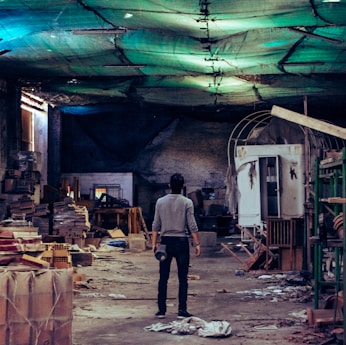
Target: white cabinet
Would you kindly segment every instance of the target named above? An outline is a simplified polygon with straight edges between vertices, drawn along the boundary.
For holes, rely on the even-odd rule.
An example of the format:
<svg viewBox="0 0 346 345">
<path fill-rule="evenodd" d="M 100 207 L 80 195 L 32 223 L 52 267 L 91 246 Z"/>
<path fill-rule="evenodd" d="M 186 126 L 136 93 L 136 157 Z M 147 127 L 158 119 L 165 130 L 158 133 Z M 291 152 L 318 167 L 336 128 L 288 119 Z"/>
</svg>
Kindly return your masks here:
<svg viewBox="0 0 346 345">
<path fill-rule="evenodd" d="M 257 226 L 262 228 L 267 217 L 276 217 L 286 219 L 302 217 L 304 213 L 304 154 L 303 145 L 298 144 L 286 145 L 254 145 L 238 146 L 235 159 L 235 166 L 237 173 L 237 180 L 239 192 L 238 207 L 238 224 L 244 227 L 250 227 Z"/>
</svg>

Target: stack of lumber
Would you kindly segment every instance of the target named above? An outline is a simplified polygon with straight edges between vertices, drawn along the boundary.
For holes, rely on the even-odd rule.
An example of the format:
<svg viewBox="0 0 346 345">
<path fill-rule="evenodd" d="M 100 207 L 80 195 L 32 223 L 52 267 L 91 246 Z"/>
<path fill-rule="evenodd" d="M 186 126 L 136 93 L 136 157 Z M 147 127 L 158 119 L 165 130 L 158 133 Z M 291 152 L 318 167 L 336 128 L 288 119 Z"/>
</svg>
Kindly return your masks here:
<svg viewBox="0 0 346 345">
<path fill-rule="evenodd" d="M 7 222 L 5 226 L 0 224 L 0 265 L 7 265 L 12 262 L 20 261 L 24 254 L 29 253 L 36 255 L 36 253 L 41 252 L 45 250 L 45 246 L 42 242 L 42 238 L 38 233 L 38 228 L 27 225 L 22 224 L 23 221 L 15 221 L 11 222 Z"/>
<path fill-rule="evenodd" d="M 70 243 L 72 242 L 67 240 L 69 239 L 81 238 L 85 237 L 85 233 L 90 230 L 89 214 L 87 208 L 84 206 L 77 206 L 71 198 L 67 198 L 61 202 L 57 202 L 53 204 L 53 234 L 65 237 L 65 242 Z"/>
<path fill-rule="evenodd" d="M 39 230 L 39 234 L 42 235 L 49 235 L 50 230 L 49 232 L 50 227 L 49 222 L 49 218 L 47 217 L 33 216 L 32 219 L 32 224 L 33 226 L 38 228 Z"/>
<path fill-rule="evenodd" d="M 46 216 L 50 213 L 49 208 L 49 207 L 48 203 L 41 203 L 43 204 L 35 205 L 35 210 L 33 216 L 35 217 L 39 217 Z"/>
<path fill-rule="evenodd" d="M 35 205 L 33 200 L 26 196 L 24 196 L 17 201 L 10 203 L 9 208 L 10 214 L 13 220 L 14 219 L 25 219 L 32 218 L 33 215 L 35 211 Z"/>
<path fill-rule="evenodd" d="M 50 216 L 49 205 L 46 203 L 35 205 L 33 200 L 26 196 L 24 196 L 17 201 L 9 204 L 9 209 L 10 215 L 13 220 L 23 220 L 24 222 L 28 221 L 32 222 L 34 227 L 38 227 L 39 231 L 39 234 L 49 234 L 49 214 Z"/>
</svg>

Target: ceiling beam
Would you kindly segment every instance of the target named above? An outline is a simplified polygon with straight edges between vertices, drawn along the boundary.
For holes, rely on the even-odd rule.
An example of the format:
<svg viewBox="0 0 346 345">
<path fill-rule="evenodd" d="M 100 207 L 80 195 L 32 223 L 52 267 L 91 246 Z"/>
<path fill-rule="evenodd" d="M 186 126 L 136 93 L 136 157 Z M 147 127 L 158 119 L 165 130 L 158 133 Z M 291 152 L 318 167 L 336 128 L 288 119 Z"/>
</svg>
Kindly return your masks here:
<svg viewBox="0 0 346 345">
<path fill-rule="evenodd" d="M 307 116 L 306 115 L 291 111 L 281 107 L 273 105 L 271 112 L 271 115 L 297 124 L 311 128 L 315 130 L 335 136 L 346 140 L 346 128 L 341 127 Z"/>
<path fill-rule="evenodd" d="M 147 66 L 146 64 L 133 64 L 135 65 L 128 64 L 124 65 L 126 64 L 107 64 L 109 65 L 104 65 L 101 67 L 110 68 L 143 68 Z"/>
<path fill-rule="evenodd" d="M 307 36 L 322 40 L 335 44 L 339 44 L 343 43 L 343 40 L 340 40 L 324 36 L 319 35 L 308 31 L 292 27 L 287 28 L 291 31 Z"/>
<path fill-rule="evenodd" d="M 88 29 L 72 30 L 72 33 L 76 35 L 90 35 L 109 34 L 120 34 L 128 32 L 126 28 L 117 28 L 115 29 Z"/>
</svg>

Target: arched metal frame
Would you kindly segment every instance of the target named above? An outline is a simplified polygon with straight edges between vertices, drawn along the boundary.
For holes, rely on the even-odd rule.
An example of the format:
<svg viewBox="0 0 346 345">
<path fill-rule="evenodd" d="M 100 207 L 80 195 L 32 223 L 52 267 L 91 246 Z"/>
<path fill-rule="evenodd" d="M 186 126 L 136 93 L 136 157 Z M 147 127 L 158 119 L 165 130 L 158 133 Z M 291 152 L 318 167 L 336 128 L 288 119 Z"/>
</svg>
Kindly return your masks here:
<svg viewBox="0 0 346 345">
<path fill-rule="evenodd" d="M 228 165 L 230 166 L 234 159 L 237 155 L 236 150 L 237 146 L 242 145 L 247 145 L 247 144 L 253 133 L 257 129 L 265 129 L 273 117 L 270 110 L 264 110 L 256 112 L 250 114 L 240 121 L 234 128 L 230 135 L 228 142 L 227 149 Z M 345 140 L 320 132 L 307 128 L 309 145 L 309 155 L 314 154 L 316 150 L 329 150 L 334 149 L 339 150 L 343 147 L 345 147 Z M 299 125 L 296 126 L 304 132 L 306 127 Z"/>
</svg>

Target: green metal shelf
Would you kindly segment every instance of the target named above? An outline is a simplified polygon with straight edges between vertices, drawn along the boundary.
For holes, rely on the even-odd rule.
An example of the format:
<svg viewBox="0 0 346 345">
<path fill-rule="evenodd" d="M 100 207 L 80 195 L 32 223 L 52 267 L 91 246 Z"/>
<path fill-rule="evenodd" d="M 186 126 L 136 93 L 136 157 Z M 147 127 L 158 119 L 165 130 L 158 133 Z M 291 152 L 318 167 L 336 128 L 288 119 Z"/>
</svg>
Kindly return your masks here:
<svg viewBox="0 0 346 345">
<path fill-rule="evenodd" d="M 327 202 L 328 198 L 346 198 L 346 148 L 343 148 L 341 159 L 332 162 L 328 161 L 324 162 L 316 158 L 315 170 L 314 193 L 314 238 L 320 238 L 319 219 L 319 215 L 327 210 L 335 216 L 343 211 L 343 225 L 345 228 L 346 220 L 346 203 Z M 341 289 L 345 289 L 346 285 L 346 275 L 343 269 L 346 265 L 346 233 L 337 245 L 333 240 L 329 242 L 317 241 L 313 244 L 314 250 L 313 266 L 314 284 L 314 308 L 319 310 L 320 289 L 325 286 L 334 286 L 337 294 Z M 323 248 L 328 248 L 333 251 L 335 262 L 335 279 L 332 281 L 323 280 L 322 274 L 323 254 Z M 346 311 L 346 298 L 344 298 L 344 303 L 343 307 Z M 344 317 L 344 331 L 346 328 L 346 322 Z M 345 291 L 344 296 L 346 297 Z"/>
</svg>

